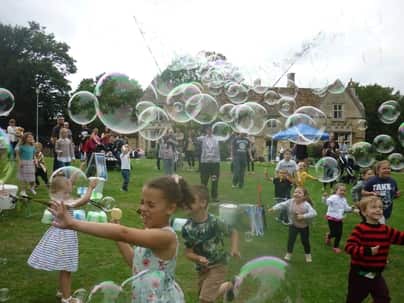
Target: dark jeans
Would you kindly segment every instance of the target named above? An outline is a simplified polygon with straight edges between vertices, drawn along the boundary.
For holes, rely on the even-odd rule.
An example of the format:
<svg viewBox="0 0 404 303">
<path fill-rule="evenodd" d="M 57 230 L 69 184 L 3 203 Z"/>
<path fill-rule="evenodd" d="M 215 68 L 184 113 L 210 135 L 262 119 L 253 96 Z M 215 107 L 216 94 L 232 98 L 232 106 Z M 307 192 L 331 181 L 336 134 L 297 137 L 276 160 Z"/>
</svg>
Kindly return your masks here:
<svg viewBox="0 0 404 303">
<path fill-rule="evenodd" d="M 211 196 L 214 200 L 218 198 L 218 184 L 220 173 L 220 163 L 200 163 L 200 173 L 201 183 L 206 186 L 208 185 L 209 179 L 210 177 L 211 179 Z"/>
<path fill-rule="evenodd" d="M 126 191 L 128 190 L 128 186 L 130 179 L 130 170 L 128 169 L 122 169 L 121 172 L 121 174 L 123 178 L 122 190 Z"/>
<path fill-rule="evenodd" d="M 238 159 L 236 158 L 233 162 L 233 181 L 232 181 L 234 186 L 239 186 L 239 188 L 242 188 L 244 184 L 244 176 L 247 162 L 246 159 Z"/>
<path fill-rule="evenodd" d="M 289 231 L 287 249 L 288 254 L 293 252 L 293 248 L 298 234 L 300 234 L 301 241 L 304 248 L 305 255 L 306 254 L 310 254 L 311 251 L 309 239 L 309 228 L 308 226 L 304 228 L 300 228 L 293 225 L 289 225 Z"/>
<path fill-rule="evenodd" d="M 185 151 L 185 158 L 187 162 L 189 167 L 192 168 L 194 168 L 195 164 L 195 160 L 194 151 Z"/>
<path fill-rule="evenodd" d="M 44 181 L 47 186 L 48 184 L 48 179 L 47 172 L 45 171 L 40 167 L 36 167 L 35 176 L 35 183 L 38 187 L 40 185 L 38 177 L 41 177 L 43 181 Z"/>
<path fill-rule="evenodd" d="M 71 162 L 63 162 L 56 159 L 55 160 L 56 162 L 54 164 L 54 168 L 55 166 L 54 170 L 56 170 L 62 167 L 69 166 L 71 165 Z"/>
<path fill-rule="evenodd" d="M 247 155 L 247 171 L 249 172 L 251 172 L 249 171 L 254 172 L 254 160 L 251 160 Z"/>
<path fill-rule="evenodd" d="M 391 297 L 390 299 L 388 287 L 384 279 L 381 274 L 380 274 L 373 279 L 370 279 L 366 277 L 360 276 L 356 270 L 351 269 L 349 275 L 348 289 L 348 293 L 346 303 L 360 303 L 370 294 L 372 297 L 374 303 L 387 303 L 391 302 Z"/>
<path fill-rule="evenodd" d="M 339 246 L 342 235 L 343 229 L 343 223 L 342 221 L 338 221 L 328 220 L 329 229 L 330 231 L 328 237 L 329 239 L 334 238 L 335 238 L 334 243 L 334 248 L 338 248 Z"/>
<path fill-rule="evenodd" d="M 10 142 L 10 143 L 12 150 L 12 159 L 13 161 L 16 157 L 16 153 L 15 148 L 17 146 L 18 142 L 19 141 L 13 141 L 15 142 Z"/>
</svg>

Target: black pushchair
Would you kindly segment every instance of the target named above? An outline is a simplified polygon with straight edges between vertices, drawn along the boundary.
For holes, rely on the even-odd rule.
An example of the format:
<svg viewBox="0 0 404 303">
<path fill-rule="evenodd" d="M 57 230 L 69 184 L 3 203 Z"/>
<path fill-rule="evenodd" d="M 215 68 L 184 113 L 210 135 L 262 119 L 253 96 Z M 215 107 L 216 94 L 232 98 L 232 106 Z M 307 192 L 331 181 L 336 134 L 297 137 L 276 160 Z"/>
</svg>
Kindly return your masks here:
<svg viewBox="0 0 404 303">
<path fill-rule="evenodd" d="M 338 162 L 341 174 L 340 175 L 340 182 L 342 182 L 346 184 L 352 184 L 356 183 L 357 177 L 359 170 L 359 166 L 355 163 L 355 159 L 351 155 L 347 154 L 340 154 L 338 157 Z"/>
</svg>

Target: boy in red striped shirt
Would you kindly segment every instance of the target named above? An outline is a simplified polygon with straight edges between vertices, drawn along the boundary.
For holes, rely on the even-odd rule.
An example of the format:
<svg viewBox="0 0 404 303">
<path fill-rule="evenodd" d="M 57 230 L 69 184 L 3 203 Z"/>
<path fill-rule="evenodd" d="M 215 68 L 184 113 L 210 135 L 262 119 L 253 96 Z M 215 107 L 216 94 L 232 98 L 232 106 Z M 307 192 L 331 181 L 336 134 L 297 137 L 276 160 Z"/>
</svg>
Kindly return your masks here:
<svg viewBox="0 0 404 303">
<path fill-rule="evenodd" d="M 361 223 L 356 225 L 349 238 L 345 247 L 345 251 L 351 255 L 351 267 L 349 275 L 348 292 L 346 303 L 361 303 L 370 293 L 375 303 L 385 303 L 390 302 L 389 290 L 382 274 L 387 261 L 390 245 L 395 244 L 404 245 L 404 233 L 397 230 L 386 225 L 379 223 L 379 219 L 383 217 L 383 204 L 379 197 L 375 196 L 369 196 L 362 199 L 359 203 L 359 207 L 365 220 Z"/>
</svg>

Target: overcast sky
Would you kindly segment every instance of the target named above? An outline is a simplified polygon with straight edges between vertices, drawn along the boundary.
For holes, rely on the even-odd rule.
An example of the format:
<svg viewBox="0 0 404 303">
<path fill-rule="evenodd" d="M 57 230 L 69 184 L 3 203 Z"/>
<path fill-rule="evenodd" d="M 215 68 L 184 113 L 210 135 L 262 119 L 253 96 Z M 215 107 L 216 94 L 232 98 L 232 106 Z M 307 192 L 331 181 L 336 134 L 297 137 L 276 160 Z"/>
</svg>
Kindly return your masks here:
<svg viewBox="0 0 404 303">
<path fill-rule="evenodd" d="M 175 55 L 194 54 L 201 50 L 209 50 L 223 53 L 228 59 L 242 70 L 248 79 L 261 78 L 265 84 L 272 84 L 294 60 L 294 54 L 300 51 L 305 42 L 312 42 L 313 46 L 302 58 L 297 59 L 290 71 L 296 73 L 296 84 L 300 87 L 318 87 L 337 78 L 346 83 L 350 78 L 363 84 L 377 83 L 404 91 L 404 19 L 400 14 L 404 9 L 404 3 L 398 0 L 388 1 L 354 1 L 350 0 L 328 1 L 288 1 L 252 0 L 244 1 L 232 0 L 130 0 L 101 1 L 89 0 L 40 0 L 1 0 L 0 21 L 7 24 L 27 25 L 29 20 L 37 21 L 55 35 L 57 40 L 66 42 L 71 48 L 69 53 L 77 62 L 78 73 L 69 77 L 74 90 L 82 78 L 94 77 L 103 72 L 122 72 L 140 81 L 143 86 L 147 85 L 158 70 L 150 54 L 133 17 L 135 16 L 160 67 L 164 68 Z M 283 78 L 279 84 L 286 84 Z"/>
</svg>

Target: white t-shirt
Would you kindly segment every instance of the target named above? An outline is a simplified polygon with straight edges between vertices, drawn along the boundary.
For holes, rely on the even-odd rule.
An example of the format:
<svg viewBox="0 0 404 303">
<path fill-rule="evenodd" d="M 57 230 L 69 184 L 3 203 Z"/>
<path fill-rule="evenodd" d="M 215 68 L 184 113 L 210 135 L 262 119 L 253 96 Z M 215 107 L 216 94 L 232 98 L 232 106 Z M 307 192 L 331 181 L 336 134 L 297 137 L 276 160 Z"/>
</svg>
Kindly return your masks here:
<svg viewBox="0 0 404 303">
<path fill-rule="evenodd" d="M 130 154 L 128 153 L 125 154 L 123 153 L 120 154 L 121 164 L 121 170 L 126 169 L 130 170 L 131 169 L 130 160 Z"/>
<path fill-rule="evenodd" d="M 10 142 L 17 142 L 18 140 L 16 136 L 16 126 L 8 126 L 7 129 L 7 131 Z"/>
</svg>

